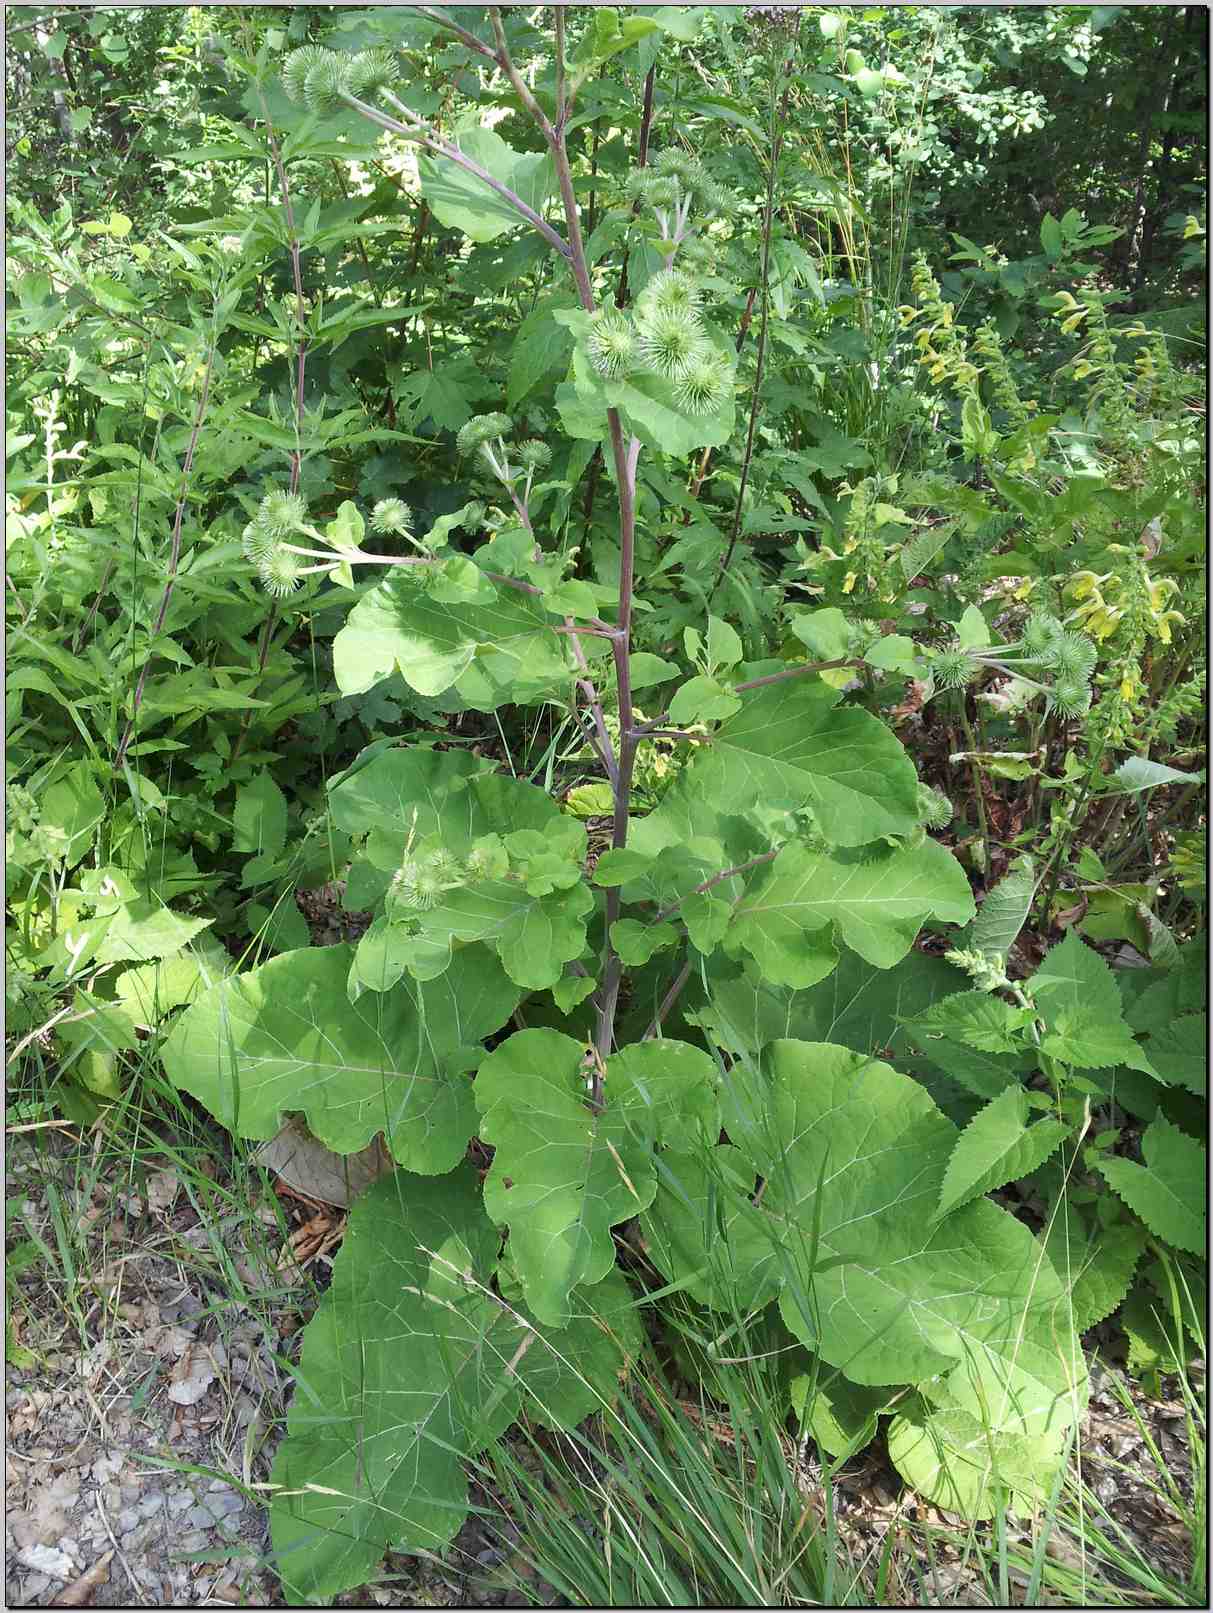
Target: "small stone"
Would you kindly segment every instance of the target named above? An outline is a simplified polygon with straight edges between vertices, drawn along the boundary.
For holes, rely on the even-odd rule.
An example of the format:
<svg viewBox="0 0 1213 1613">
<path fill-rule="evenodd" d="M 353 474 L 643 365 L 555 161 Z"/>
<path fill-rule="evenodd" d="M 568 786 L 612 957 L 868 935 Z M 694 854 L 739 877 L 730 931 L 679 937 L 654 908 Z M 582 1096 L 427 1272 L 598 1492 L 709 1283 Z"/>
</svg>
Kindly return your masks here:
<svg viewBox="0 0 1213 1613">
<path fill-rule="evenodd" d="M 178 1544 L 180 1549 L 184 1551 L 194 1551 L 202 1549 L 208 1542 L 208 1533 L 200 1529 L 196 1529 L 188 1532 L 182 1536 Z"/>
<path fill-rule="evenodd" d="M 199 1505 L 191 1508 L 185 1516 L 184 1522 L 189 1526 L 198 1529 L 209 1530 L 213 1528 L 217 1520 L 214 1513 L 205 1505 Z"/>
<path fill-rule="evenodd" d="M 122 1502 L 129 1507 L 138 1501 L 141 1494 L 141 1486 L 134 1484 L 123 1484 L 120 1490 Z"/>
<path fill-rule="evenodd" d="M 138 1505 L 138 1511 L 143 1518 L 150 1518 L 162 1510 L 164 1503 L 164 1498 L 160 1493 L 144 1498 Z"/>
<path fill-rule="evenodd" d="M 116 1523 L 118 1531 L 124 1534 L 136 1528 L 140 1520 L 139 1510 L 134 1506 L 127 1506 L 120 1511 Z"/>
<path fill-rule="evenodd" d="M 183 1511 L 192 1505 L 194 1498 L 191 1492 L 187 1490 L 182 1490 L 171 1494 L 168 1498 L 168 1506 L 170 1511 L 175 1514 Z"/>
</svg>

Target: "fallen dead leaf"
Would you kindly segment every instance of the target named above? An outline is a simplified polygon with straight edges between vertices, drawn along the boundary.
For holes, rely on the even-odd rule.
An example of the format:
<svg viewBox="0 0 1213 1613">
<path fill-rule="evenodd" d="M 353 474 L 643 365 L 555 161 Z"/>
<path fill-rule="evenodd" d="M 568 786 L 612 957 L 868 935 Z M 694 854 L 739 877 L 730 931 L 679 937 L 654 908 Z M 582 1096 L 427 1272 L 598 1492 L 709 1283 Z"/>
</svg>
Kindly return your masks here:
<svg viewBox="0 0 1213 1613">
<path fill-rule="evenodd" d="M 176 1171 L 171 1168 L 165 1168 L 155 1173 L 147 1182 L 147 1201 L 149 1210 L 155 1214 L 164 1214 L 175 1201 L 180 1189 L 180 1183 Z"/>
<path fill-rule="evenodd" d="M 335 1153 L 314 1137 L 301 1117 L 295 1115 L 256 1154 L 257 1161 L 273 1171 L 288 1188 L 312 1200 L 343 1208 L 381 1176 L 391 1171 L 394 1165 L 381 1137 L 354 1155 L 344 1156 Z"/>
<path fill-rule="evenodd" d="M 109 1580 L 109 1565 L 114 1554 L 112 1549 L 104 1554 L 94 1565 L 53 1599 L 51 1605 L 63 1607 L 84 1607 L 89 1605 L 94 1592 Z"/>
<path fill-rule="evenodd" d="M 215 1366 L 208 1352 L 200 1345 L 190 1344 L 172 1369 L 170 1386 L 167 1392 L 169 1400 L 180 1406 L 193 1406 L 203 1397 L 216 1377 Z"/>
</svg>

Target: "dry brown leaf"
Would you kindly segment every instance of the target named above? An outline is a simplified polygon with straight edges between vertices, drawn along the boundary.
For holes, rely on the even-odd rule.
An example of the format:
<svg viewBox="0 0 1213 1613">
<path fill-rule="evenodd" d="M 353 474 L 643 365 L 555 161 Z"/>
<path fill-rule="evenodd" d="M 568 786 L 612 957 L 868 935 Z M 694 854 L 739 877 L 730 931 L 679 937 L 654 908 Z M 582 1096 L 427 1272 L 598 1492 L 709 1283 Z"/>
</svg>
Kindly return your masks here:
<svg viewBox="0 0 1213 1613">
<path fill-rule="evenodd" d="M 313 1137 L 302 1117 L 294 1116 L 256 1152 L 256 1161 L 274 1171 L 283 1183 L 297 1193 L 320 1202 L 343 1208 L 381 1176 L 390 1172 L 395 1166 L 380 1137 L 362 1150 L 349 1156 L 338 1155 Z"/>
<path fill-rule="evenodd" d="M 112 1549 L 104 1554 L 94 1565 L 53 1599 L 51 1605 L 62 1607 L 84 1607 L 90 1605 L 93 1593 L 109 1580 L 109 1565 L 114 1554 Z"/>
<path fill-rule="evenodd" d="M 167 1392 L 168 1399 L 178 1406 L 193 1406 L 203 1397 L 216 1377 L 215 1366 L 208 1352 L 200 1345 L 190 1344 L 172 1369 L 170 1386 Z"/>
</svg>

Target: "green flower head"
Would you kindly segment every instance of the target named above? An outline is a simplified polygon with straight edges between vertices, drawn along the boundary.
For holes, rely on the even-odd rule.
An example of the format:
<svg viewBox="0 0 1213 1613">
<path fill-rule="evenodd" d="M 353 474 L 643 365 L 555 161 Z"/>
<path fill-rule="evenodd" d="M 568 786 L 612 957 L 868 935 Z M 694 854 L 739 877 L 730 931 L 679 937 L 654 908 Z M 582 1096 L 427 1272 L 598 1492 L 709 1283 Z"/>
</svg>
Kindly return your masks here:
<svg viewBox="0 0 1213 1613">
<path fill-rule="evenodd" d="M 282 69 L 282 80 L 284 89 L 289 99 L 297 105 L 304 101 L 307 75 L 311 70 L 329 57 L 331 53 L 322 47 L 315 45 L 307 45 L 294 50 L 285 58 Z"/>
<path fill-rule="evenodd" d="M 304 563 L 303 559 L 280 544 L 264 555 L 257 568 L 263 585 L 271 596 L 278 599 L 286 598 L 297 590 L 301 582 L 301 574 Z"/>
<path fill-rule="evenodd" d="M 690 415 L 704 415 L 719 409 L 727 394 L 731 376 L 730 368 L 713 350 L 705 348 L 702 353 L 692 359 L 675 383 L 675 395 L 680 406 Z"/>
<path fill-rule="evenodd" d="M 625 314 L 612 311 L 601 311 L 594 315 L 588 342 L 590 358 L 596 370 L 607 379 L 618 379 L 626 375 L 635 365 L 637 358 L 637 344 L 632 324 Z"/>
<path fill-rule="evenodd" d="M 533 473 L 547 466 L 551 459 L 551 449 L 546 443 L 538 439 L 528 439 L 516 451 L 516 456 L 527 473 Z"/>
<path fill-rule="evenodd" d="M 1058 678 L 1048 697 L 1048 709 L 1064 719 L 1083 717 L 1090 708 L 1091 694 L 1089 683 L 1072 677 L 1064 676 Z"/>
<path fill-rule="evenodd" d="M 705 345 L 702 330 L 694 314 L 684 310 L 656 309 L 640 321 L 640 351 L 647 365 L 670 380 L 680 380 L 695 362 L 702 359 Z"/>
<path fill-rule="evenodd" d="M 944 690 L 962 689 L 972 683 L 978 672 L 977 664 L 959 643 L 936 651 L 930 664 L 934 682 L 937 687 Z"/>
<path fill-rule="evenodd" d="M 263 497 L 258 508 L 256 519 L 257 526 L 272 537 L 285 537 L 298 531 L 307 521 L 307 505 L 301 496 L 275 489 Z"/>
<path fill-rule="evenodd" d="M 408 506 L 403 500 L 394 497 L 378 501 L 373 508 L 370 523 L 372 530 L 381 534 L 403 534 L 411 531 L 412 515 Z"/>
<path fill-rule="evenodd" d="M 344 96 L 350 92 L 353 79 L 352 57 L 327 51 L 308 70 L 304 79 L 303 100 L 310 111 L 329 112 L 339 110 L 346 105 Z"/>
<path fill-rule="evenodd" d="M 472 417 L 461 429 L 456 439 L 457 451 L 462 458 L 495 440 L 503 437 L 512 430 L 513 422 L 505 413 L 495 412 Z"/>
<path fill-rule="evenodd" d="M 350 93 L 363 98 L 391 85 L 398 76 L 398 64 L 390 51 L 379 49 L 370 49 L 355 54 L 349 61 L 347 84 Z"/>
<path fill-rule="evenodd" d="M 653 275 L 638 298 L 638 309 L 644 318 L 655 313 L 696 314 L 699 304 L 699 289 L 689 276 L 675 269 L 668 269 Z"/>
</svg>

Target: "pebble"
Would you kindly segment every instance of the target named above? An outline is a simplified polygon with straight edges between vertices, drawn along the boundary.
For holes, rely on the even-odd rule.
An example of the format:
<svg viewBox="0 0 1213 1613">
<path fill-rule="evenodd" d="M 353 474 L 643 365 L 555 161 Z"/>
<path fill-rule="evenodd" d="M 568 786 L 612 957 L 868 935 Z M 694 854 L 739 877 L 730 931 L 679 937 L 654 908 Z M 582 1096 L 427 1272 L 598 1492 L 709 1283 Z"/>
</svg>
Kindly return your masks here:
<svg viewBox="0 0 1213 1613">
<path fill-rule="evenodd" d="M 189 1490 L 175 1491 L 168 1498 L 168 1508 L 173 1513 L 179 1513 L 193 1504 L 194 1497 Z"/>
<path fill-rule="evenodd" d="M 188 1532 L 181 1537 L 178 1543 L 180 1551 L 194 1551 L 202 1549 L 207 1543 L 209 1538 L 208 1532 L 201 1529 L 196 1529 Z"/>
</svg>

